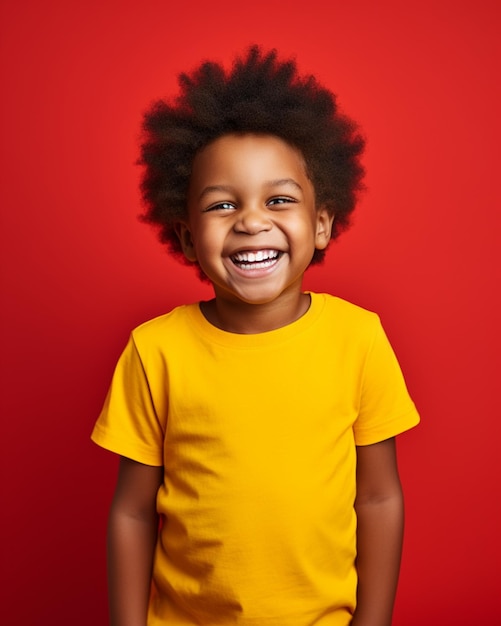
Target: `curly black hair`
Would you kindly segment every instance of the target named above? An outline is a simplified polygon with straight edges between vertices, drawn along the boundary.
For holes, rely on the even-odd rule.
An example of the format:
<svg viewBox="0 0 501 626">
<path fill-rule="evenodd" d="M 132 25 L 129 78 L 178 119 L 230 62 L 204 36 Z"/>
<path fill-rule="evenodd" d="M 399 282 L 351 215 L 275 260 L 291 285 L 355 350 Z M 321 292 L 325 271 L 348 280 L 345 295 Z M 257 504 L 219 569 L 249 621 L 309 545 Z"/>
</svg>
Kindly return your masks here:
<svg viewBox="0 0 501 626">
<path fill-rule="evenodd" d="M 161 100 L 154 103 L 144 116 L 140 163 L 144 168 L 141 189 L 145 210 L 140 219 L 158 227 L 160 240 L 176 255 L 184 257 L 173 225 L 187 215 L 187 196 L 193 160 L 199 150 L 222 135 L 250 133 L 276 135 L 300 150 L 305 160 L 308 175 L 314 186 L 317 206 L 325 206 L 334 216 L 332 240 L 348 227 L 350 215 L 355 207 L 357 192 L 361 189 L 364 170 L 360 162 L 364 141 L 354 121 L 339 113 L 335 95 L 318 84 L 314 76 L 299 76 L 295 60 L 279 61 L 276 49 L 265 53 L 257 46 L 252 46 L 243 57 L 237 58 L 230 72 L 226 72 L 222 65 L 214 62 L 204 62 L 190 74 L 184 73 L 179 75 L 180 95 L 171 103 Z M 325 254 L 325 250 L 316 250 L 311 263 L 319 262 Z"/>
</svg>

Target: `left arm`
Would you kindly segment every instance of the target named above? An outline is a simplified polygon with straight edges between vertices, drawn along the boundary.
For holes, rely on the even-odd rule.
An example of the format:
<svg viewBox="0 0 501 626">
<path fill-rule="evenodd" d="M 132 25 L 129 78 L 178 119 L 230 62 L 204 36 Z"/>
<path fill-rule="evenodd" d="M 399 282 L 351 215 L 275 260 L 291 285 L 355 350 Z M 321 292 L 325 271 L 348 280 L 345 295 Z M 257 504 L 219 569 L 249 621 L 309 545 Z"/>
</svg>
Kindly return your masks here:
<svg viewBox="0 0 501 626">
<path fill-rule="evenodd" d="M 357 568 L 358 574 L 357 605 L 351 626 L 391 626 L 393 608 L 399 573 L 402 544 L 404 511 L 402 491 L 399 478 L 396 457 L 395 440 L 392 438 L 375 444 L 357 447 L 357 492 L 355 506 L 357 517 Z"/>
</svg>

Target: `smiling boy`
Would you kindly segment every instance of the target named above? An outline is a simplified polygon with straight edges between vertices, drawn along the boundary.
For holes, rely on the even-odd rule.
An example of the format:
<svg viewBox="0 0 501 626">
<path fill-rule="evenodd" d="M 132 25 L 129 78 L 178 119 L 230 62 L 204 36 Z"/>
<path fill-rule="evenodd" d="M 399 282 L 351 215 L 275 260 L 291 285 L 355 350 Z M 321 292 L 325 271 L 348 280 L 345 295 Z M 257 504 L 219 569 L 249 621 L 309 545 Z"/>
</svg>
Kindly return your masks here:
<svg viewBox="0 0 501 626">
<path fill-rule="evenodd" d="M 236 333 L 260 333 L 287 325 L 302 316 L 309 307 L 310 297 L 301 290 L 304 271 L 309 265 L 316 249 L 325 249 L 329 243 L 333 216 L 324 208 L 316 208 L 314 188 L 306 173 L 306 166 L 300 153 L 280 138 L 268 135 L 246 134 L 238 135 L 230 134 L 217 139 L 198 153 L 194 160 L 188 200 L 188 219 L 178 224 L 177 231 L 186 259 L 197 262 L 214 287 L 215 299 L 201 305 L 204 315 L 215 326 Z"/>
<path fill-rule="evenodd" d="M 265 55 L 253 47 L 228 75 L 217 64 L 203 64 L 194 74 L 181 77 L 182 93 L 174 104 L 158 103 L 146 115 L 143 149 L 145 220 L 160 226 L 161 238 L 176 255 L 183 254 L 215 288 L 213 300 L 180 307 L 135 329 L 119 361 L 103 411 L 92 434 L 94 442 L 121 455 L 117 485 L 110 513 L 108 537 L 110 613 L 112 626 L 206 625 L 299 626 L 390 626 L 398 575 L 403 527 L 403 500 L 397 469 L 394 436 L 419 422 L 397 362 L 376 315 L 332 296 L 303 292 L 302 279 L 307 266 L 321 259 L 328 245 L 348 223 L 363 172 L 359 162 L 363 144 L 353 123 L 337 113 L 333 96 L 310 78 L 298 78 L 294 62 L 279 63 L 274 52 Z"/>
</svg>

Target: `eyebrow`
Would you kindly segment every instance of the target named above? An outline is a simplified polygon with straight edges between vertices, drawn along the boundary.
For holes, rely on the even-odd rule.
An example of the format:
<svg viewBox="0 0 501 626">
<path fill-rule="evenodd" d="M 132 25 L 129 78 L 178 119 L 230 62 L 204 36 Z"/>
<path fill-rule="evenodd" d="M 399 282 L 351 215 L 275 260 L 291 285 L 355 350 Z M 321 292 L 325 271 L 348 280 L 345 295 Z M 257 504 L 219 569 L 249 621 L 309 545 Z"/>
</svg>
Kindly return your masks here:
<svg viewBox="0 0 501 626">
<path fill-rule="evenodd" d="M 232 186 L 224 185 L 212 185 L 204 188 L 199 196 L 199 200 L 203 198 L 206 195 L 213 192 L 227 192 L 229 193 L 233 191 L 233 187 Z"/>
<path fill-rule="evenodd" d="M 277 187 L 287 185 L 291 185 L 293 186 L 301 191 L 303 191 L 302 187 L 294 179 L 290 178 L 286 178 L 282 179 L 279 179 L 270 181 L 266 183 L 266 186 L 270 188 L 275 187 Z"/>
<path fill-rule="evenodd" d="M 283 179 L 278 179 L 265 182 L 264 186 L 268 188 L 272 188 L 279 187 L 287 185 L 291 185 L 302 192 L 303 190 L 300 184 L 291 178 L 285 178 Z M 199 196 L 199 200 L 203 198 L 206 195 L 215 192 L 221 192 L 230 193 L 234 191 L 234 188 L 230 185 L 211 185 L 204 188 Z"/>
</svg>

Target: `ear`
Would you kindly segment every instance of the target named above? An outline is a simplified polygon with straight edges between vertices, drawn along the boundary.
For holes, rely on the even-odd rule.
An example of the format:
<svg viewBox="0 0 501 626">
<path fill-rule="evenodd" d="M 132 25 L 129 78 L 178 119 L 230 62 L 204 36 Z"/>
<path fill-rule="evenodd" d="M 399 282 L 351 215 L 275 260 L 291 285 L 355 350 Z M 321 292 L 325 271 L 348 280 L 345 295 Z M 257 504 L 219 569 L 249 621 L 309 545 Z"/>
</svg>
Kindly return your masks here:
<svg viewBox="0 0 501 626">
<path fill-rule="evenodd" d="M 331 237 L 332 226 L 334 219 L 334 214 L 330 212 L 324 207 L 319 207 L 317 210 L 316 221 L 316 225 L 315 248 L 319 250 L 324 250 L 329 244 Z"/>
<path fill-rule="evenodd" d="M 187 259 L 192 262 L 196 262 L 197 258 L 196 255 L 193 241 L 191 231 L 188 223 L 184 222 L 178 222 L 174 225 L 174 229 L 178 238 L 180 242 L 181 247 L 184 254 Z"/>
</svg>

